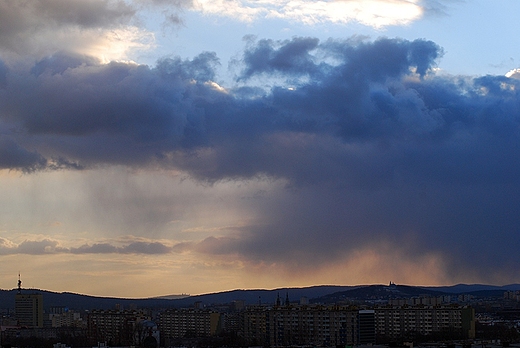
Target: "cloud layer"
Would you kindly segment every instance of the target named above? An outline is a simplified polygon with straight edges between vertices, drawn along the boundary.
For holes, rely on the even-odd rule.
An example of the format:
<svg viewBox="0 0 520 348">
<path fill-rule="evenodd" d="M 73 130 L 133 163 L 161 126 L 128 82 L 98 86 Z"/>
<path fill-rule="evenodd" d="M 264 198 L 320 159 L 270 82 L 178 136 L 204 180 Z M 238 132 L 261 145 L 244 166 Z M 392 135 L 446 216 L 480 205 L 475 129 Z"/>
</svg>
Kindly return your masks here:
<svg viewBox="0 0 520 348">
<path fill-rule="evenodd" d="M 172 252 L 172 247 L 156 241 L 145 241 L 134 238 L 130 238 L 135 240 L 128 242 L 121 241 L 113 242 L 101 242 L 90 244 L 84 244 L 78 247 L 67 247 L 62 245 L 59 241 L 47 238 L 39 240 L 25 240 L 19 244 L 4 238 L 0 238 L 0 255 L 12 255 L 16 254 L 35 255 L 44 255 L 70 253 L 73 254 L 146 254 L 155 255 L 166 254 Z"/>
<path fill-rule="evenodd" d="M 221 1 L 194 0 L 193 9 L 209 14 L 215 14 L 229 17 L 248 22 L 254 21 L 260 17 L 267 18 L 279 18 L 311 25 L 324 22 L 341 23 L 358 22 L 368 26 L 379 28 L 391 25 L 405 25 L 422 17 L 425 8 L 420 1 L 356 0 L 330 1 L 311 1 L 307 0 L 289 1 L 275 1 L 271 0 L 259 2 L 245 0 Z"/>
<path fill-rule="evenodd" d="M 150 9 L 162 11 L 163 25 L 172 25 L 176 27 L 183 23 L 183 11 L 189 10 L 208 15 L 226 16 L 241 21 L 250 22 L 263 19 L 276 18 L 309 24 L 324 23 L 343 23 L 355 22 L 378 28 L 393 25 L 405 25 L 420 18 L 424 13 L 440 7 L 437 3 L 397 0 L 380 0 L 360 1 L 356 0 L 334 1 L 264 1 L 260 2 L 239 0 L 235 1 L 147 0 L 124 1 L 120 0 L 82 0 L 78 1 L 54 0 L 16 1 L 0 0 L 0 52 L 3 60 L 20 63 L 20 61 L 30 62 L 34 56 L 38 59 L 62 51 L 91 56 L 104 63 L 128 60 L 138 52 L 144 52 L 156 46 L 155 34 L 143 26 L 143 13 Z"/>
<path fill-rule="evenodd" d="M 28 57 L 42 57 L 63 50 L 80 54 L 86 54 L 105 62 L 116 60 L 126 59 L 131 50 L 142 49 L 152 46 L 154 41 L 153 34 L 137 26 L 137 11 L 136 7 L 123 1 L 113 0 L 82 0 L 78 1 L 54 0 L 16 1 L 0 0 L 0 53 L 4 58 L 13 61 L 22 61 Z"/>
<path fill-rule="evenodd" d="M 373 41 L 356 38 L 320 42 L 316 38 L 301 37 L 286 41 L 250 40 L 241 57 L 236 87 L 226 88 L 216 84 L 215 68 L 221 63 L 214 53 L 205 52 L 192 59 L 166 58 L 153 67 L 119 62 L 104 64 L 87 56 L 62 52 L 42 59 L 29 68 L 0 63 L 0 167 L 28 171 L 62 168 L 91 169 L 108 165 L 121 165 L 133 168 L 174 169 L 204 183 L 263 180 L 285 183 L 285 189 L 255 204 L 256 219 L 226 234 L 170 246 L 158 242 L 132 243 L 122 246 L 92 243 L 66 251 L 73 253 L 164 253 L 180 251 L 220 257 L 233 256 L 252 264 L 277 263 L 289 269 L 307 269 L 332 264 L 359 250 L 380 250 L 382 245 L 399 250 L 413 261 L 432 254 L 452 280 L 468 272 L 485 281 L 497 281 L 498 277 L 518 278 L 518 240 L 519 154 L 520 80 L 507 76 L 459 77 L 436 75 L 433 71 L 443 49 L 427 39 L 411 41 L 383 38 Z M 59 248 L 51 239 L 5 247 L 6 253 L 28 253 Z M 268 90 L 256 86 L 257 78 L 272 83 Z M 84 25 L 96 25 L 85 18 Z"/>
</svg>

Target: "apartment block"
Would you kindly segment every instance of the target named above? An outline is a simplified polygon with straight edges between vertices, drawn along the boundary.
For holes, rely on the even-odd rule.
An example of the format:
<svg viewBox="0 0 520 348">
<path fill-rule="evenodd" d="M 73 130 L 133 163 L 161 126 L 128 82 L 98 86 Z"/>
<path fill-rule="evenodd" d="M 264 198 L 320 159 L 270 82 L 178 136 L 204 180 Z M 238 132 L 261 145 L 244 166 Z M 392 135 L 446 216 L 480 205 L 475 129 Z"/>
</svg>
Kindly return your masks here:
<svg viewBox="0 0 520 348">
<path fill-rule="evenodd" d="M 214 311 L 199 309 L 172 309 L 158 313 L 158 322 L 162 337 L 169 338 L 198 337 L 212 336 L 216 334 L 218 330 L 220 322 L 220 314 Z"/>
<path fill-rule="evenodd" d="M 434 336 L 466 339 L 475 337 L 475 328 L 474 309 L 469 307 L 453 306 L 416 306 L 412 307 L 408 306 L 396 307 L 389 306 L 375 309 L 375 329 L 378 340 L 385 339 L 403 339 L 416 337 L 417 335 L 426 336 Z"/>
<path fill-rule="evenodd" d="M 357 324 L 358 311 L 349 307 L 335 306 L 328 307 L 320 306 L 302 306 L 264 307 L 258 306 L 248 308 L 243 314 L 243 334 L 245 339 L 258 345 L 279 346 L 304 345 L 324 346 L 351 345 L 356 344 L 358 335 Z"/>
<path fill-rule="evenodd" d="M 263 306 L 248 306 L 245 311 L 242 312 L 242 326 L 241 331 L 243 336 L 246 341 L 256 346 L 259 345 L 266 345 L 269 340 L 267 336 L 268 311 L 272 308 Z"/>
<path fill-rule="evenodd" d="M 42 328 L 44 319 L 43 312 L 43 295 L 35 293 L 33 294 L 24 294 L 20 293 L 15 294 L 15 312 L 18 325 L 33 328 Z"/>
<path fill-rule="evenodd" d="M 132 345 L 135 340 L 136 331 L 138 328 L 137 323 L 150 318 L 147 315 L 144 311 L 134 310 L 94 310 L 89 313 L 87 322 L 88 334 L 90 338 L 100 342 L 106 342 L 110 345 Z"/>
<path fill-rule="evenodd" d="M 51 327 L 83 327 L 83 321 L 81 317 L 79 312 L 69 311 L 65 311 L 61 313 L 49 313 L 49 319 L 51 322 Z"/>
<path fill-rule="evenodd" d="M 423 337 L 437 337 L 441 339 L 466 339 L 475 337 L 475 322 L 474 309 L 469 307 L 453 306 L 406 306 L 399 307 L 379 307 L 359 310 L 355 307 L 343 306 L 277 306 L 271 307 L 259 306 L 249 307 L 241 313 L 242 317 L 242 335 L 251 345 L 272 346 L 301 346 L 305 345 L 320 346 L 347 346 L 360 344 L 364 345 L 399 340 L 412 340 Z"/>
</svg>

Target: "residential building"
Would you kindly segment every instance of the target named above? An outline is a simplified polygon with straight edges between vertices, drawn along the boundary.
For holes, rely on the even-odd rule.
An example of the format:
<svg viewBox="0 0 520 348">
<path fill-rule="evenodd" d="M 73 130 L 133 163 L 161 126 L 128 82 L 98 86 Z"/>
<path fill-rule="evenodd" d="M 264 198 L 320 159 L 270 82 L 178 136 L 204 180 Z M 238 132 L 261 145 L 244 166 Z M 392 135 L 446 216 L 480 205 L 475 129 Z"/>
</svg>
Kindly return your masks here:
<svg viewBox="0 0 520 348">
<path fill-rule="evenodd" d="M 214 311 L 201 309 L 171 309 L 158 313 L 158 323 L 162 336 L 166 338 L 201 337 L 211 336 L 216 334 L 219 328 L 220 322 L 220 314 Z"/>
<path fill-rule="evenodd" d="M 456 339 L 469 339 L 475 337 L 475 317 L 473 308 L 457 306 L 410 306 L 394 307 L 390 306 L 359 310 L 355 307 L 345 306 L 296 306 L 292 305 L 286 306 L 276 305 L 272 307 L 260 306 L 249 307 L 242 313 L 242 322 L 241 333 L 243 337 L 249 344 L 263 346 L 301 346 L 305 345 L 320 346 L 348 346 L 361 344 L 366 345 L 400 340 L 405 341 L 423 338 Z"/>
<path fill-rule="evenodd" d="M 470 307 L 454 306 L 409 306 L 395 307 L 390 306 L 386 307 L 375 308 L 375 327 L 377 336 L 379 341 L 387 339 L 412 339 L 418 336 L 430 336 L 430 337 L 467 339 L 475 337 L 475 322 L 474 309 Z"/>
<path fill-rule="evenodd" d="M 42 294 L 35 293 L 29 294 L 22 294 L 20 290 L 15 296 L 15 313 L 17 322 L 19 326 L 22 326 L 34 328 L 42 328 L 44 319 L 43 312 L 43 298 Z"/>
<path fill-rule="evenodd" d="M 357 341 L 357 319 L 358 311 L 350 307 L 338 306 L 280 306 L 270 307 L 254 306 L 243 312 L 243 334 L 245 339 L 255 344 L 273 346 L 310 345 L 321 346 L 354 345 Z"/>
<path fill-rule="evenodd" d="M 87 323 L 88 335 L 90 338 L 99 342 L 107 342 L 110 346 L 115 345 L 130 345 L 134 344 L 136 332 L 139 328 L 138 323 L 151 318 L 144 311 L 136 310 L 93 310 L 88 315 Z"/>
<path fill-rule="evenodd" d="M 51 321 L 51 327 L 83 327 L 83 321 L 81 317 L 79 312 L 71 311 L 68 310 L 61 313 L 50 313 L 49 318 Z"/>
<path fill-rule="evenodd" d="M 367 345 L 376 343 L 375 317 L 375 310 L 360 310 L 358 313 L 358 335 L 356 343 L 363 345 Z"/>
</svg>

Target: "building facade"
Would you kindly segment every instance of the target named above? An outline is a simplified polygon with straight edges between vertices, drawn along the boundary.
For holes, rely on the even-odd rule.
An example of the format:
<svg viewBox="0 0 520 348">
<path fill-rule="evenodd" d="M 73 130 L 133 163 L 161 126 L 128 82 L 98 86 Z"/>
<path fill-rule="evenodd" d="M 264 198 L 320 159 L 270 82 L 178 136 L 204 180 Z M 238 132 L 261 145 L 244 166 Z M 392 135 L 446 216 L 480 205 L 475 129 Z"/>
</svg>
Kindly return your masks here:
<svg viewBox="0 0 520 348">
<path fill-rule="evenodd" d="M 107 342 L 110 346 L 115 345 L 121 346 L 134 344 L 136 333 L 139 329 L 138 323 L 150 319 L 144 311 L 136 310 L 93 310 L 88 315 L 87 323 L 88 335 L 90 339 L 101 342 Z"/>
<path fill-rule="evenodd" d="M 242 317 L 241 333 L 246 341 L 253 345 L 277 347 L 282 346 L 339 346 L 366 345 L 396 341 L 413 341 L 423 338 L 448 339 L 469 339 L 475 337 L 475 322 L 474 309 L 469 307 L 453 306 L 421 306 L 396 307 L 390 306 L 359 310 L 355 307 L 343 306 L 276 306 L 272 307 L 258 306 L 249 307 L 241 313 Z"/>
<path fill-rule="evenodd" d="M 375 317 L 375 310 L 360 310 L 358 313 L 358 320 L 357 324 L 358 328 L 357 344 L 366 345 L 372 344 L 376 342 Z"/>
<path fill-rule="evenodd" d="M 257 306 L 248 308 L 243 314 L 243 335 L 246 340 L 255 344 L 267 346 L 294 346 L 303 345 L 326 346 L 352 345 L 356 343 L 358 334 L 357 327 L 357 321 L 358 311 L 350 307 L 334 306 L 329 307 L 319 306 L 277 306 L 272 308 Z"/>
<path fill-rule="evenodd" d="M 79 312 L 69 311 L 65 311 L 61 313 L 49 313 L 49 319 L 51 322 L 51 327 L 83 327 L 83 321 L 81 317 Z"/>
<path fill-rule="evenodd" d="M 172 309 L 158 313 L 158 323 L 162 336 L 166 338 L 202 337 L 212 336 L 216 334 L 219 328 L 220 322 L 220 314 L 214 311 L 199 309 Z"/>
<path fill-rule="evenodd" d="M 34 328 L 42 328 L 43 326 L 44 315 L 43 314 L 43 296 L 40 294 L 23 294 L 20 292 L 15 295 L 15 311 L 17 322 L 19 326 L 24 326 Z"/>
<path fill-rule="evenodd" d="M 413 339 L 421 336 L 442 339 L 470 339 L 475 337 L 475 322 L 474 309 L 470 307 L 454 306 L 416 306 L 412 307 L 408 306 L 396 307 L 389 306 L 375 309 L 375 328 L 378 341 L 401 339 Z"/>
</svg>

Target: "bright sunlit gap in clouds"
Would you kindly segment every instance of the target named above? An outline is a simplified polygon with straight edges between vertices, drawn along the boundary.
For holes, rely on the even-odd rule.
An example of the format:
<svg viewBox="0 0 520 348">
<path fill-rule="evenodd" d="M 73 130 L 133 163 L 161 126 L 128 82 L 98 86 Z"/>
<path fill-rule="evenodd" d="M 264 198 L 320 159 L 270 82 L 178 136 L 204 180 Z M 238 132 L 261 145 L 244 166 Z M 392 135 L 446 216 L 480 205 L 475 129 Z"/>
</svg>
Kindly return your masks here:
<svg viewBox="0 0 520 348">
<path fill-rule="evenodd" d="M 119 29 L 101 33 L 101 40 L 99 37 L 90 44 L 88 44 L 78 49 L 79 53 L 85 54 L 97 58 L 101 62 L 105 64 L 112 61 L 131 62 L 130 58 L 138 54 L 139 52 L 153 50 L 155 46 L 155 38 L 153 33 L 141 29 L 137 27 L 130 27 Z"/>
<path fill-rule="evenodd" d="M 80 55 L 85 55 L 96 59 L 103 64 L 106 64 L 114 61 L 119 62 L 133 62 L 132 57 L 138 56 L 140 52 L 153 50 L 155 47 L 155 38 L 153 33 L 134 26 L 116 28 L 107 30 L 97 28 L 95 29 L 83 30 L 79 28 L 66 28 L 60 32 L 44 33 L 36 34 L 34 40 L 40 41 L 41 45 L 35 53 L 42 56 L 52 54 L 56 51 L 64 51 L 74 53 Z M 57 41 L 53 44 L 49 45 L 47 42 L 52 35 Z"/>
<path fill-rule="evenodd" d="M 340 0 L 324 1 L 294 0 L 274 1 L 270 0 L 258 1 L 233 1 L 221 0 L 217 1 L 201 0 L 195 0 L 193 8 L 204 13 L 226 16 L 247 22 L 251 22 L 261 17 L 268 18 L 276 18 L 304 23 L 310 25 L 327 22 L 340 23 L 358 22 L 376 28 L 380 28 L 391 25 L 405 25 L 422 17 L 423 11 L 418 1 L 408 1 L 396 0 L 392 1 L 382 0 Z"/>
</svg>

